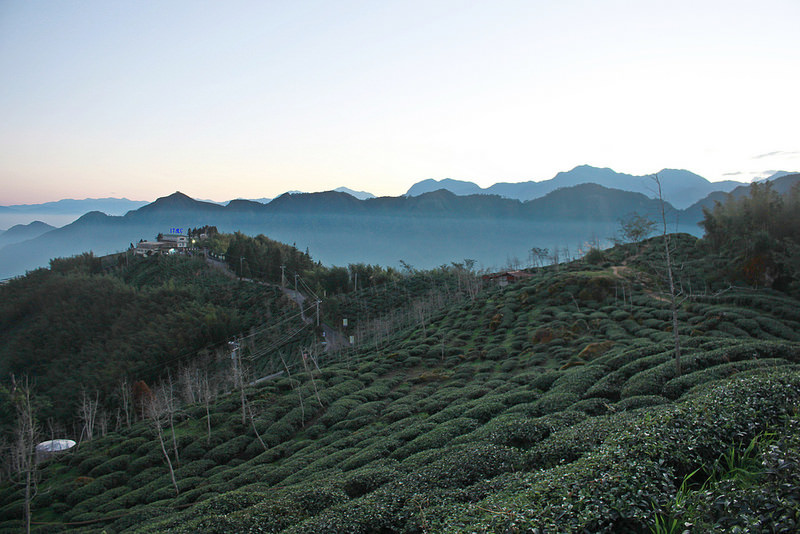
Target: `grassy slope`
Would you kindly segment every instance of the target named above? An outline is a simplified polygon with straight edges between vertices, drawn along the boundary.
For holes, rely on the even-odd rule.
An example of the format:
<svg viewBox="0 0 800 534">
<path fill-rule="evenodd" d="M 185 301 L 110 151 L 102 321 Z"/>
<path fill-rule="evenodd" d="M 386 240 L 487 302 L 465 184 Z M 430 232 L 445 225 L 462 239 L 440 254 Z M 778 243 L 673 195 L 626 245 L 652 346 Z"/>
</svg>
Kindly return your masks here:
<svg viewBox="0 0 800 534">
<path fill-rule="evenodd" d="M 102 521 L 71 526 L 89 532 L 396 532 L 512 530 L 647 532 L 657 519 L 690 519 L 696 532 L 729 528 L 733 522 L 751 529 L 761 521 L 786 530 L 797 526 L 796 480 L 799 474 L 797 408 L 800 397 L 800 304 L 775 292 L 730 290 L 717 297 L 697 297 L 683 303 L 680 311 L 684 375 L 675 377 L 668 308 L 632 270 L 626 283 L 609 269 L 576 264 L 566 269 L 544 271 L 522 284 L 482 293 L 477 299 L 443 309 L 425 326 L 405 330 L 386 342 L 384 350 L 356 352 L 314 374 L 314 384 L 307 373 L 270 382 L 249 392 L 267 451 L 259 443 L 249 425 L 242 425 L 236 396 L 219 398 L 212 412 L 213 435 L 207 443 L 203 407 L 188 407 L 178 428 L 180 496 L 175 496 L 154 435 L 143 423 L 87 444 L 43 469 L 45 493 L 35 502 L 36 520 L 58 522 Z M 751 439 L 766 431 L 773 432 L 755 452 L 757 469 L 752 478 L 728 476 L 717 458 L 734 447 L 734 465 Z M 9 530 L 18 529 L 21 506 L 19 490 L 5 485 L 0 496 L 0 519 Z M 40 526 L 42 531 L 60 531 L 63 526 Z"/>
</svg>

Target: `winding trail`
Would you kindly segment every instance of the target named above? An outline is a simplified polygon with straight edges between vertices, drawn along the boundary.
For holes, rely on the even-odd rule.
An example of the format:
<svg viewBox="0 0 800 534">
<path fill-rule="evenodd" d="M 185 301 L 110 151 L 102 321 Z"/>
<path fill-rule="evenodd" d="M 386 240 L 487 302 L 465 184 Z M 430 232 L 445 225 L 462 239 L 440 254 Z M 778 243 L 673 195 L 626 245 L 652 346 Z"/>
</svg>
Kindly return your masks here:
<svg viewBox="0 0 800 534">
<path fill-rule="evenodd" d="M 316 320 L 312 317 L 305 316 L 304 308 L 307 297 L 300 292 L 293 289 L 248 278 L 241 278 L 242 281 L 253 283 L 265 286 L 278 288 L 291 300 L 297 304 L 301 312 L 301 318 L 305 324 L 311 324 Z M 343 334 L 328 324 L 321 321 L 320 324 L 324 335 L 325 341 L 324 351 L 328 352 L 351 346 L 350 345 L 348 338 Z M 206 256 L 206 263 L 213 268 L 221 272 L 230 278 L 235 279 L 240 279 L 225 263 L 210 257 Z M 258 380 L 263 380 L 270 377 L 265 377 Z"/>
</svg>

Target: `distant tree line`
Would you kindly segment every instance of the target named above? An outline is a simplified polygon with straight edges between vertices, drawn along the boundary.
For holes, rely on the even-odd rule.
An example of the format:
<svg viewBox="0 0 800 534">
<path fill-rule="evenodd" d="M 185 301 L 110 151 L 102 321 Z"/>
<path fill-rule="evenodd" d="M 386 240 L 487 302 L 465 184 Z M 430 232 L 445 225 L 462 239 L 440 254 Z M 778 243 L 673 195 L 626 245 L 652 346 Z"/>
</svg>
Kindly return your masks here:
<svg viewBox="0 0 800 534">
<path fill-rule="evenodd" d="M 288 245 L 271 239 L 263 235 L 252 237 L 239 232 L 232 234 L 217 234 L 208 238 L 207 245 L 211 251 L 225 256 L 225 261 L 233 272 L 242 277 L 255 279 L 279 285 L 283 280 L 289 286 L 293 286 L 295 273 L 300 275 L 309 288 L 320 295 L 326 294 L 331 295 L 345 293 L 360 289 L 375 287 L 400 278 L 402 274 L 394 268 L 360 263 L 328 267 L 312 259 L 308 250 L 302 252 L 294 245 Z"/>
</svg>

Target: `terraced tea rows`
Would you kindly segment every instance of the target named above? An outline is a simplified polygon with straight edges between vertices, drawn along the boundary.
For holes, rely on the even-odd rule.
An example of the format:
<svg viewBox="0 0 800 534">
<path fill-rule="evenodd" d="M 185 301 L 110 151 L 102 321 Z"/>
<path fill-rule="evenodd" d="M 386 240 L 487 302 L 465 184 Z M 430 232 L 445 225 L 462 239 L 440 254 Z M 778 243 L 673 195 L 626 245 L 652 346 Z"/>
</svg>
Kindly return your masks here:
<svg viewBox="0 0 800 534">
<path fill-rule="evenodd" d="M 776 292 L 732 289 L 719 295 L 696 295 L 682 303 L 679 313 L 683 373 L 676 375 L 669 307 L 639 280 L 619 277 L 619 269 L 577 263 L 542 270 L 525 283 L 486 290 L 475 298 L 433 311 L 428 321 L 388 336 L 380 350 L 357 350 L 317 370 L 312 368 L 247 390 L 256 424 L 243 424 L 238 396 L 222 397 L 211 409 L 211 435 L 207 437 L 205 408 L 196 404 L 178 415 L 176 472 L 179 494 L 173 489 L 158 441 L 145 422 L 92 442 L 44 467 L 43 491 L 34 503 L 40 532 L 57 531 L 67 526 L 89 532 L 388 532 L 543 531 L 641 532 L 670 517 L 690 518 L 698 530 L 739 526 L 797 527 L 798 432 L 798 402 L 800 398 L 800 307 L 796 300 Z M 719 457 L 731 450 L 742 452 L 753 439 L 761 470 L 749 485 L 720 474 Z M 17 529 L 21 503 L 17 488 L 4 487 L 0 517 L 8 530 Z"/>
</svg>

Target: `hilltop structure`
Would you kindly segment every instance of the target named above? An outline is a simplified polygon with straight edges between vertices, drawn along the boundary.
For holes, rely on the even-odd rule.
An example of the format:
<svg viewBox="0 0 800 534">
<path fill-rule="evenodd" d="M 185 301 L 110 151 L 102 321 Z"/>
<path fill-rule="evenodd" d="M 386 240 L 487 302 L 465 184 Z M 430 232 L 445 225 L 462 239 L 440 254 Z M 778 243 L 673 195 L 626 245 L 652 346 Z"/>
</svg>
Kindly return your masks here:
<svg viewBox="0 0 800 534">
<path fill-rule="evenodd" d="M 150 256 L 156 254 L 164 254 L 181 253 L 187 251 L 189 242 L 188 236 L 178 233 L 166 234 L 168 235 L 159 234 L 155 241 L 140 241 L 135 248 L 135 254 L 145 256 Z"/>
</svg>

